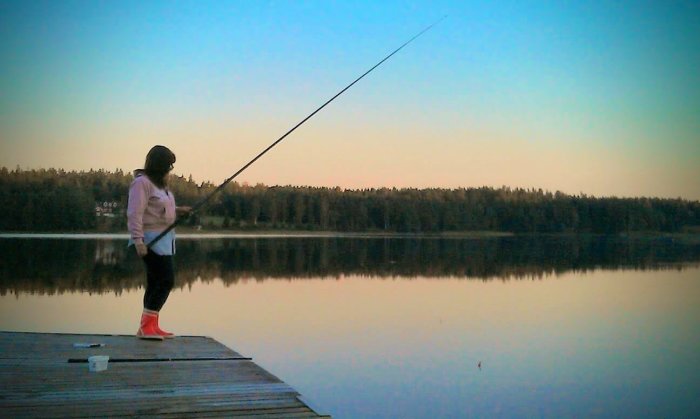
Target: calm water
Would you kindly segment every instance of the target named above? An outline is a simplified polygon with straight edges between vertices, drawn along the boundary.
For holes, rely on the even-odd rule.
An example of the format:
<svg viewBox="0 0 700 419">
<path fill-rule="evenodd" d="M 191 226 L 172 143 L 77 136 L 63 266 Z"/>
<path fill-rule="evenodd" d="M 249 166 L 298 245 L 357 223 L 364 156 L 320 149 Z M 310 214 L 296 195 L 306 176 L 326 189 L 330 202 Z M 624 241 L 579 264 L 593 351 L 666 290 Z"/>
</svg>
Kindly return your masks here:
<svg viewBox="0 0 700 419">
<path fill-rule="evenodd" d="M 697 417 L 700 407 L 700 247 L 663 239 L 513 237 L 496 239 L 259 238 L 235 239 L 179 240 L 177 262 L 178 284 L 161 314 L 163 326 L 178 333 L 209 335 L 249 357 L 300 391 L 320 411 L 338 418 L 393 417 L 536 416 Z M 142 270 L 140 261 L 126 251 L 125 240 L 0 239 L 0 330 L 102 333 L 135 333 L 140 313 Z"/>
</svg>

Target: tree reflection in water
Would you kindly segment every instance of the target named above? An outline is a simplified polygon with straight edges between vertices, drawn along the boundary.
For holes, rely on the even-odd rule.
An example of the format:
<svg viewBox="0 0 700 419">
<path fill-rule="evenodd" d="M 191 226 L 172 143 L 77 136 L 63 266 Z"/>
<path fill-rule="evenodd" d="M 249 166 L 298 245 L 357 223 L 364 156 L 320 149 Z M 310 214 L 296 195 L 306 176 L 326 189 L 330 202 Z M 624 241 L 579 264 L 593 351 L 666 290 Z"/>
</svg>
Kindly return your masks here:
<svg viewBox="0 0 700 419">
<path fill-rule="evenodd" d="M 688 264 L 697 265 L 700 261 L 700 245 L 680 243 L 669 238 L 628 238 L 604 236 L 517 236 L 484 239 L 428 238 L 349 238 L 339 237 L 309 238 L 249 238 L 178 240 L 177 269 L 177 288 L 199 281 L 221 280 L 227 284 L 234 284 L 241 280 L 285 280 L 309 278 L 336 278 L 349 275 L 382 278 L 444 277 L 484 280 L 536 279 L 568 272 L 601 269 L 679 269 Z M 141 287 L 143 283 L 143 269 L 139 260 L 126 246 L 126 240 L 13 239 L 0 239 L 0 294 L 28 292 L 46 294 L 69 292 L 119 292 Z"/>
</svg>

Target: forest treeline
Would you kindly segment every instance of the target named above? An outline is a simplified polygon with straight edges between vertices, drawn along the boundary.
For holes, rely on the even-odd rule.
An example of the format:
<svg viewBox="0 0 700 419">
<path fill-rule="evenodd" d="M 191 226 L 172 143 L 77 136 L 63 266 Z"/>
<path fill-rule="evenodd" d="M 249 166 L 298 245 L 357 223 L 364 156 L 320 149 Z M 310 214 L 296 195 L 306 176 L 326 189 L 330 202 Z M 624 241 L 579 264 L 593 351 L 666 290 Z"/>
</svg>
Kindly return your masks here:
<svg viewBox="0 0 700 419">
<path fill-rule="evenodd" d="M 262 229 L 399 232 L 408 233 L 465 231 L 505 231 L 519 233 L 556 233 L 560 232 L 608 234 L 626 232 L 663 232 L 696 231 L 700 225 L 700 202 L 680 199 L 596 197 L 518 188 L 399 189 L 393 188 L 350 190 L 339 188 L 251 185 L 233 182 L 213 198 L 209 205 L 188 221 L 190 225 L 236 229 Z M 86 231 L 97 230 L 124 231 L 128 188 L 134 175 L 118 170 L 114 171 L 96 170 L 76 172 L 57 169 L 25 170 L 18 168 L 12 170 L 2 167 L 0 171 L 0 231 Z M 208 182 L 196 183 L 191 177 L 171 176 L 169 186 L 175 195 L 179 205 L 191 205 L 215 189 L 216 185 Z"/>
</svg>

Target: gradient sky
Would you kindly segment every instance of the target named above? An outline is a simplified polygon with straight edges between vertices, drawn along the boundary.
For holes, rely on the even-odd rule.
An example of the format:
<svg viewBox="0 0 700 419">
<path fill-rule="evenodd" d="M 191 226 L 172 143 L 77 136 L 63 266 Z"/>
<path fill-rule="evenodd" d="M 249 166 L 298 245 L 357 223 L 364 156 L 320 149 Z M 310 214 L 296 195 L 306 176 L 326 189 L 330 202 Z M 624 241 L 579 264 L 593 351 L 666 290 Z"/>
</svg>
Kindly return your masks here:
<svg viewBox="0 0 700 419">
<path fill-rule="evenodd" d="M 154 144 L 167 144 L 178 156 L 175 172 L 218 184 L 330 97 L 426 25 L 447 14 L 448 18 L 353 87 L 237 179 L 253 183 L 349 187 L 530 187 L 601 196 L 655 196 L 700 199 L 700 2 L 634 1 L 527 2 L 412 1 L 271 1 L 182 2 L 168 1 L 0 1 L 0 167 L 130 170 L 142 166 L 145 154 Z"/>
</svg>

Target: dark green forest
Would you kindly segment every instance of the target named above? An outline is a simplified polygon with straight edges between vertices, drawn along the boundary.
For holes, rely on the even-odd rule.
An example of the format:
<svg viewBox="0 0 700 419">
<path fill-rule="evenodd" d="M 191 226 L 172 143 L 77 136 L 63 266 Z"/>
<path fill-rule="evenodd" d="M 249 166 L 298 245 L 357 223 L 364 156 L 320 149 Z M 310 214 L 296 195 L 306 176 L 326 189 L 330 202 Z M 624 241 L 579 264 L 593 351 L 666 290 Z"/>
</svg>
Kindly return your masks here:
<svg viewBox="0 0 700 419">
<path fill-rule="evenodd" d="M 321 231 L 422 233 L 476 231 L 501 231 L 519 233 L 585 233 L 608 234 L 631 232 L 670 232 L 697 231 L 700 224 L 700 202 L 680 199 L 596 197 L 518 188 L 399 189 L 391 188 L 353 190 L 315 187 L 250 185 L 233 182 L 211 200 L 209 205 L 189 220 L 186 225 L 237 230 L 317 230 Z M 0 231 L 125 231 L 125 214 L 128 187 L 133 178 L 131 172 L 95 170 L 78 172 L 57 169 L 23 170 L 19 168 L 12 170 L 2 167 L 0 171 Z M 172 175 L 168 183 L 179 205 L 191 205 L 212 191 L 216 185 L 208 182 L 197 183 L 191 178 Z"/>
</svg>

